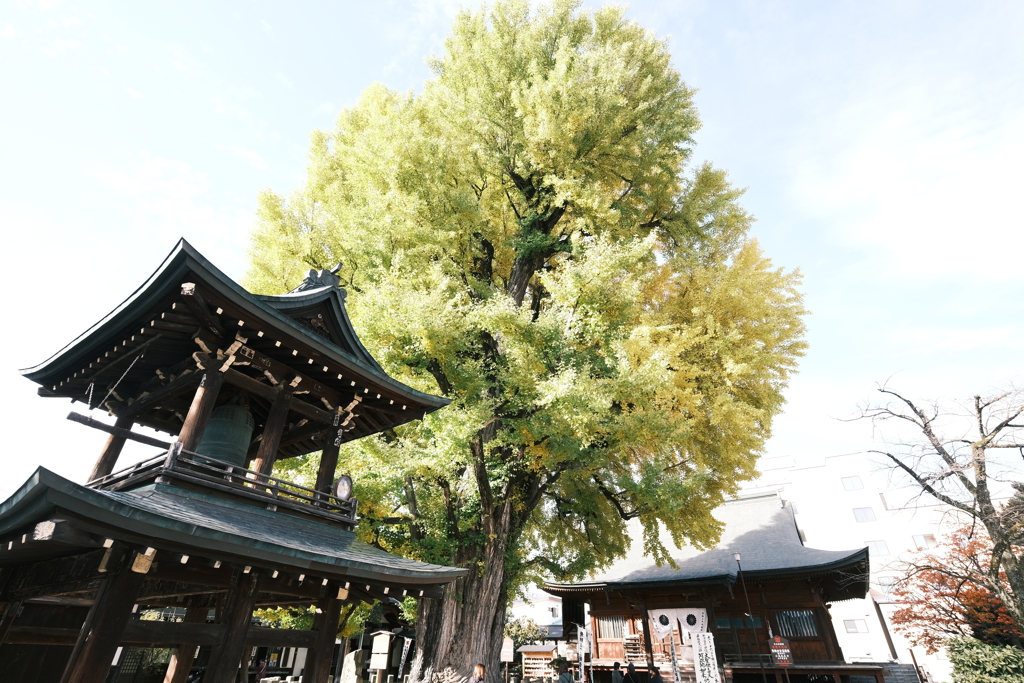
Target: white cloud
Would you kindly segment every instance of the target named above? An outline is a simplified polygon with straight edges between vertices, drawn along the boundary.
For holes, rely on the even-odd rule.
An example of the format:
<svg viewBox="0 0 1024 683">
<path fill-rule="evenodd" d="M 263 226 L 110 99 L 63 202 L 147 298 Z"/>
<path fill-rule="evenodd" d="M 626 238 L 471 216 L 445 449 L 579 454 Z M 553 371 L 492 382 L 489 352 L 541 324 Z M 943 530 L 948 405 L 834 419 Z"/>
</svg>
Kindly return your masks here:
<svg viewBox="0 0 1024 683">
<path fill-rule="evenodd" d="M 5 22 L 0 22 L 0 38 L 11 39 L 21 36 L 20 32 L 10 24 Z"/>
<path fill-rule="evenodd" d="M 973 92 L 969 83 L 951 80 L 939 85 L 931 81 L 904 92 L 873 92 L 870 98 L 838 108 L 829 124 L 829 156 L 807 149 L 791 190 L 795 202 L 826 225 L 841 246 L 865 249 L 878 265 L 877 274 L 887 278 L 938 281 L 957 275 L 987 282 L 1020 280 L 1019 255 L 1024 246 L 1024 223 L 1015 200 L 1020 191 L 1020 160 L 1024 155 L 1024 100 L 1000 110 L 992 108 L 982 93 Z"/>
<path fill-rule="evenodd" d="M 107 166 L 94 169 L 90 174 L 107 187 L 108 191 L 122 196 L 119 204 L 136 230 L 144 232 L 166 244 L 172 244 L 180 237 L 184 236 L 191 241 L 214 245 L 210 253 L 232 253 L 230 266 L 237 266 L 234 262 L 245 257 L 238 250 L 237 245 L 246 243 L 253 218 L 249 212 L 217 205 L 216 201 L 209 197 L 210 184 L 206 175 L 181 161 L 139 153 L 125 158 L 124 163 L 116 167 Z"/>
<path fill-rule="evenodd" d="M 41 48 L 43 54 L 54 58 L 69 50 L 79 47 L 79 42 L 75 40 L 56 40 L 51 46 Z"/>
<path fill-rule="evenodd" d="M 230 153 L 234 156 L 248 163 L 259 170 L 266 170 L 268 165 L 261 155 L 254 151 L 237 147 L 226 145 L 220 145 L 220 148 Z"/>
<path fill-rule="evenodd" d="M 144 96 L 138 91 L 133 88 L 129 87 L 128 86 L 127 91 L 129 95 L 132 99 L 144 99 Z"/>
</svg>

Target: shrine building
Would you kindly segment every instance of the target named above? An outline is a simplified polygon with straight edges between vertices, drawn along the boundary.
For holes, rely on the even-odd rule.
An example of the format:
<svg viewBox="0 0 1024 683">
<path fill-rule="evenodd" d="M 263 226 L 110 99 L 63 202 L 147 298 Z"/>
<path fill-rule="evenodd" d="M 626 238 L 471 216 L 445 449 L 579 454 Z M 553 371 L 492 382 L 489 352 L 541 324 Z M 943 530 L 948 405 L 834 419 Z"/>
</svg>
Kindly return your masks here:
<svg viewBox="0 0 1024 683">
<path fill-rule="evenodd" d="M 657 665 L 666 683 L 672 681 L 673 651 L 680 680 L 701 682 L 694 634 L 711 633 L 713 640 L 712 669 L 722 669 L 727 683 L 834 681 L 848 683 L 852 680 L 884 682 L 882 666 L 845 662 L 828 610 L 833 602 L 864 597 L 868 590 L 869 564 L 868 550 L 832 551 L 805 547 L 794 519 L 792 506 L 773 492 L 729 500 L 713 513 L 725 527 L 717 547 L 704 551 L 688 546 L 678 549 L 666 532 L 661 539 L 676 564 L 659 566 L 642 552 L 637 528 L 631 554 L 589 580 L 576 583 L 547 583 L 542 589 L 562 599 L 567 614 L 576 603 L 588 603 L 592 638 L 591 666 L 608 678 L 613 662 L 632 663 L 642 675 Z M 790 662 L 780 662 L 770 654 L 769 638 L 787 639 Z M 688 625 L 680 629 L 679 615 L 683 615 Z M 660 626 L 651 620 L 667 615 Z"/>
<path fill-rule="evenodd" d="M 357 505 L 348 476 L 335 479 L 341 444 L 417 420 L 449 403 L 390 378 L 361 344 L 345 311 L 345 294 L 334 271 L 313 271 L 294 291 L 278 296 L 256 296 L 232 281 L 182 239 L 154 274 L 114 311 L 44 363 L 23 371 L 44 397 L 67 398 L 114 417 L 114 423 L 73 413 L 70 418 L 110 434 L 86 484 L 76 484 L 41 467 L 0 507 L 0 680 L 8 683 L 105 683 L 122 650 L 131 646 L 173 648 L 164 683 L 183 683 L 202 661 L 205 683 L 232 683 L 245 674 L 253 647 L 285 647 L 305 649 L 304 683 L 327 682 L 342 605 L 354 601 L 441 597 L 446 585 L 467 571 L 400 558 L 356 539 Z M 266 629 L 251 622 L 255 608 L 316 606 L 311 630 Z M 316 483 L 308 488 L 272 475 L 277 460 L 321 451 Z M 152 457 L 118 470 L 117 459 L 127 439 L 152 446 Z M 140 620 L 144 611 L 171 607 L 185 612 L 181 621 Z M 134 426 L 146 426 L 167 435 L 166 441 L 137 433 Z"/>
</svg>

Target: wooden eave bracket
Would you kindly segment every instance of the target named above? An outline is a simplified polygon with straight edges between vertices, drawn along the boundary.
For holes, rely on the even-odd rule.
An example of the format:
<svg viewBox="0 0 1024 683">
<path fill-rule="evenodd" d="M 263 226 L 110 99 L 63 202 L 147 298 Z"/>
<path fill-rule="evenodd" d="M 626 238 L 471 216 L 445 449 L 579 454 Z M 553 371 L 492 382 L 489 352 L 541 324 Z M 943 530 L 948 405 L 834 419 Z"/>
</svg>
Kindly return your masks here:
<svg viewBox="0 0 1024 683">
<path fill-rule="evenodd" d="M 223 337 L 225 333 L 223 328 L 211 312 L 206 302 L 195 283 L 183 283 L 181 286 L 181 292 L 182 298 L 189 309 L 199 320 L 202 325 L 218 337 Z"/>
</svg>

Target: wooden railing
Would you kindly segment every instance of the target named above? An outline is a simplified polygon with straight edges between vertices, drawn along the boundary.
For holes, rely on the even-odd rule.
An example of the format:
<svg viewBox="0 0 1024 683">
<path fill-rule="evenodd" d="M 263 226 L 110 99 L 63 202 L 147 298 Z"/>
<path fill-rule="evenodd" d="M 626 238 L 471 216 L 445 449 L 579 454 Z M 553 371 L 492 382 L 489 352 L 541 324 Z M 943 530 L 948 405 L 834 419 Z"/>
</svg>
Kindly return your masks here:
<svg viewBox="0 0 1024 683">
<path fill-rule="evenodd" d="M 357 499 L 343 500 L 329 493 L 313 489 L 194 452 L 181 449 L 181 442 L 174 442 L 166 453 L 89 482 L 88 487 L 102 490 L 115 491 L 132 489 L 154 481 L 158 482 L 176 479 L 261 502 L 270 510 L 283 508 L 313 516 L 327 518 L 353 527 L 356 521 Z"/>
</svg>

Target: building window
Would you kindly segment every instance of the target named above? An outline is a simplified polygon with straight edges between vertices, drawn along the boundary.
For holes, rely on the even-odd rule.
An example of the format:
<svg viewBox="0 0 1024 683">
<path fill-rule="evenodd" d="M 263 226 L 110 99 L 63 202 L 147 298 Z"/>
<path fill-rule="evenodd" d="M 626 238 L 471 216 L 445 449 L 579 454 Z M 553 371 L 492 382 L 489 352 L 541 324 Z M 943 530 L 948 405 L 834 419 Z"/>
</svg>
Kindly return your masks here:
<svg viewBox="0 0 1024 683">
<path fill-rule="evenodd" d="M 622 616 L 613 616 L 609 617 L 597 617 L 598 637 L 602 639 L 620 639 L 629 634 L 626 625 L 626 618 Z"/>
<path fill-rule="evenodd" d="M 761 628 L 762 622 L 760 617 L 747 618 L 739 617 L 718 617 L 715 622 L 717 630 L 722 630 L 752 628 L 756 629 Z"/>
<path fill-rule="evenodd" d="M 868 632 L 866 620 L 858 619 L 843 621 L 845 628 L 848 633 L 866 633 Z"/>
<path fill-rule="evenodd" d="M 879 541 L 867 541 L 866 544 L 871 555 L 888 555 L 889 553 L 886 542 L 884 541 L 877 540 Z"/>
<path fill-rule="evenodd" d="M 790 610 L 776 612 L 776 619 L 778 623 L 780 634 L 785 637 L 810 637 L 817 636 L 818 632 L 813 612 L 810 610 Z"/>
<path fill-rule="evenodd" d="M 548 608 L 549 613 L 550 612 L 551 617 L 557 618 L 558 616 L 558 608 L 553 606 Z"/>
<path fill-rule="evenodd" d="M 887 595 L 891 593 L 893 589 L 899 581 L 898 577 L 892 576 L 879 576 L 877 579 L 877 584 L 880 590 Z"/>
<path fill-rule="evenodd" d="M 913 537 L 914 547 L 919 550 L 922 549 L 934 548 L 937 544 L 936 537 L 932 534 L 924 534 L 922 535 L 914 535 Z"/>
<path fill-rule="evenodd" d="M 844 489 L 848 491 L 860 490 L 864 488 L 861 478 L 858 476 L 851 476 L 849 477 L 844 477 L 841 479 Z"/>
<path fill-rule="evenodd" d="M 877 521 L 872 508 L 868 507 L 864 508 L 854 508 L 853 511 L 856 521 L 860 523 Z"/>
</svg>

